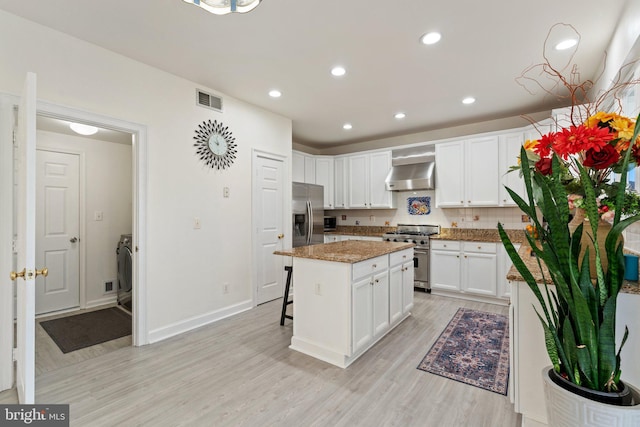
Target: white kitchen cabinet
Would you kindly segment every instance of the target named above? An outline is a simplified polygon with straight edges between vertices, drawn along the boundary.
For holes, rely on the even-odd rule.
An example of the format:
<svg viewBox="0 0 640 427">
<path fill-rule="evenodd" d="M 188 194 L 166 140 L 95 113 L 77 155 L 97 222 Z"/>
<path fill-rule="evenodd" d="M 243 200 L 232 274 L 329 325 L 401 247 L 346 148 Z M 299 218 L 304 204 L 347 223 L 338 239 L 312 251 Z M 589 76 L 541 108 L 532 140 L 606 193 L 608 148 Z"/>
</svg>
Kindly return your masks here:
<svg viewBox="0 0 640 427">
<path fill-rule="evenodd" d="M 497 166 L 499 157 L 499 141 L 497 136 L 491 136 L 487 137 L 475 138 L 466 141 L 464 154 L 465 160 L 465 198 L 466 206 L 470 207 L 477 206 L 499 206 L 499 198 L 500 171 Z"/>
<path fill-rule="evenodd" d="M 435 144 L 436 172 L 436 206 L 441 208 L 452 207 L 461 207 L 465 206 L 464 181 L 464 141 L 456 141 L 454 142 Z"/>
<path fill-rule="evenodd" d="M 523 132 L 515 132 L 500 136 L 500 164 L 499 168 L 501 180 L 500 191 L 500 206 L 516 206 L 516 204 L 510 196 L 505 187 L 515 191 L 520 197 L 524 198 L 525 194 L 524 182 L 518 170 L 508 172 L 509 168 L 518 164 L 518 159 L 520 155 L 520 151 L 525 139 Z"/>
<path fill-rule="evenodd" d="M 370 345 L 372 341 L 376 339 L 389 329 L 389 325 L 389 257 L 386 255 L 365 261 L 353 265 L 352 301 L 353 349 L 354 354 Z"/>
<path fill-rule="evenodd" d="M 498 166 L 499 152 L 499 141 L 498 136 L 489 136 L 463 140 L 459 140 L 435 145 L 436 161 L 436 206 L 442 208 L 453 207 L 499 206 L 499 194 L 500 174 Z"/>
<path fill-rule="evenodd" d="M 348 191 L 347 187 L 348 183 L 347 170 L 348 163 L 346 157 L 335 157 L 334 162 L 334 208 L 347 208 L 347 203 Z"/>
<path fill-rule="evenodd" d="M 292 151 L 292 182 L 301 182 L 311 184 L 315 184 L 316 177 L 315 174 L 315 160 L 314 156 L 304 153 L 296 151 Z"/>
<path fill-rule="evenodd" d="M 504 247 L 502 244 L 498 244 L 497 256 L 498 262 L 497 293 L 499 298 L 507 299 L 511 299 L 511 287 L 509 282 L 506 277 L 513 264 Z M 514 246 L 517 252 L 521 245 L 514 242 Z"/>
<path fill-rule="evenodd" d="M 348 193 L 347 202 L 348 208 L 393 208 L 393 197 L 392 192 L 386 190 L 385 179 L 391 167 L 391 152 L 385 151 L 381 152 L 367 153 L 349 156 L 347 158 Z"/>
<path fill-rule="evenodd" d="M 464 242 L 462 250 L 462 269 L 464 277 L 462 281 L 462 291 L 470 293 L 492 297 L 497 296 L 497 243 L 473 242 Z"/>
<path fill-rule="evenodd" d="M 445 240 L 431 240 L 431 287 L 437 294 L 438 290 L 455 293 L 461 296 L 467 296 L 472 299 L 476 296 L 487 297 L 494 300 L 497 296 L 498 279 L 497 274 L 498 269 L 497 254 L 497 243 L 449 241 Z"/>
<path fill-rule="evenodd" d="M 430 281 L 432 290 L 440 289 L 450 291 L 461 291 L 461 274 L 460 243 L 455 241 L 439 241 L 431 240 L 430 261 L 431 268 L 430 277 Z"/>
<path fill-rule="evenodd" d="M 305 182 L 305 155 L 299 152 L 293 151 L 292 154 L 292 182 Z"/>
<path fill-rule="evenodd" d="M 410 249 L 405 251 L 395 253 L 390 255 L 389 286 L 389 312 L 390 324 L 394 324 L 398 322 L 402 319 L 404 314 L 408 313 L 413 307 L 413 295 L 414 291 L 413 282 L 414 277 L 413 250 Z"/>
<path fill-rule="evenodd" d="M 324 186 L 324 209 L 334 209 L 334 161 L 333 157 L 327 156 L 317 156 L 315 159 L 315 184 Z"/>
</svg>

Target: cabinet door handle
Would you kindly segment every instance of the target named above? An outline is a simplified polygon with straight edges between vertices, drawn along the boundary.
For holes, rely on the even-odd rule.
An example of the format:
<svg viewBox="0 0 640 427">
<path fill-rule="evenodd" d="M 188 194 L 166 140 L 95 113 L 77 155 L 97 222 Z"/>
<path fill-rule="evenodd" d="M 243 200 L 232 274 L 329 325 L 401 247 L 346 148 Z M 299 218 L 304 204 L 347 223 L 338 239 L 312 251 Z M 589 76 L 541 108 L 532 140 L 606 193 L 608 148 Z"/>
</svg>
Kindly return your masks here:
<svg viewBox="0 0 640 427">
<path fill-rule="evenodd" d="M 375 279 L 375 283 L 379 283 L 379 279 Z"/>
<path fill-rule="evenodd" d="M 378 265 L 374 264 L 372 266 L 373 269 L 377 268 L 377 266 Z"/>
<path fill-rule="evenodd" d="M 482 247 L 480 246 L 478 246 L 478 249 L 482 249 Z"/>
</svg>

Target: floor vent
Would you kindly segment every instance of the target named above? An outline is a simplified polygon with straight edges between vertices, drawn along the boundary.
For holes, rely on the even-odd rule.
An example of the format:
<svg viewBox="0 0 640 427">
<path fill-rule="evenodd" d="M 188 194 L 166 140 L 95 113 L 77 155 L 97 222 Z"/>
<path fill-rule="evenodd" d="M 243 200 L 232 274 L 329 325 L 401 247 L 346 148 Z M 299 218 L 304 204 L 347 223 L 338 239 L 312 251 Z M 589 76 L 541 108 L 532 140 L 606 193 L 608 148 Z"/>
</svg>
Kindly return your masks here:
<svg viewBox="0 0 640 427">
<path fill-rule="evenodd" d="M 222 112 L 222 98 L 205 92 L 196 88 L 196 97 L 197 105 L 203 106 L 217 111 Z"/>
</svg>

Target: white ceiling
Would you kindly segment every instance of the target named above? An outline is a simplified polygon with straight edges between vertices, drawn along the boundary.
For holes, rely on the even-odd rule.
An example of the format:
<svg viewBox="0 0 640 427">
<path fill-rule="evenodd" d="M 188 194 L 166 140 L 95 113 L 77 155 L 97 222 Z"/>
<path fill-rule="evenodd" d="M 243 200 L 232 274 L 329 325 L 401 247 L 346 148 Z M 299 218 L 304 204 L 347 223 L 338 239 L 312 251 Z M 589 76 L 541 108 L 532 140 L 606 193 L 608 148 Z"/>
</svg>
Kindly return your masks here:
<svg viewBox="0 0 640 427">
<path fill-rule="evenodd" d="M 261 107 L 292 119 L 294 141 L 312 147 L 321 148 L 542 111 L 563 104 L 551 96 L 531 95 L 514 81 L 526 68 L 542 61 L 543 45 L 550 28 L 557 23 L 572 24 L 580 33 L 581 45 L 574 58 L 583 79 L 598 75 L 605 51 L 626 0 L 535 0 L 436 1 L 432 0 L 393 1 L 380 0 L 265 0 L 251 13 L 217 16 L 179 0 L 119 0 L 97 1 L 75 0 L 0 0 L 1 9 L 53 28 Z M 443 36 L 440 43 L 429 47 L 419 43 L 420 36 L 429 31 L 440 31 Z M 347 74 L 339 79 L 330 76 L 330 68 L 339 64 L 347 68 Z M 275 88 L 284 93 L 280 99 L 269 98 L 268 91 Z M 474 96 L 478 102 L 469 106 L 460 103 L 465 96 Z M 408 116 L 400 122 L 392 116 L 400 110 Z M 354 125 L 348 132 L 341 128 L 346 121 Z"/>
</svg>

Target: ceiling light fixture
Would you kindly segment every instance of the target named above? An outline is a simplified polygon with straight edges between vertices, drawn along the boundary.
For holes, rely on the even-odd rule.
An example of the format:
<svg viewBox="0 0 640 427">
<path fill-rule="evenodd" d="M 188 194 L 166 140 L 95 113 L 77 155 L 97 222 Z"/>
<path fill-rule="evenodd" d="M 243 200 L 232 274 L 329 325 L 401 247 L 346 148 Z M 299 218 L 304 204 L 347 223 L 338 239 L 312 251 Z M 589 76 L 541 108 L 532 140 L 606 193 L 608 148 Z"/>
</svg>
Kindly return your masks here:
<svg viewBox="0 0 640 427">
<path fill-rule="evenodd" d="M 462 103 L 467 105 L 475 103 L 476 99 L 473 97 L 467 97 L 462 100 Z"/>
<path fill-rule="evenodd" d="M 345 123 L 343 126 L 343 129 L 347 130 L 351 130 L 353 126 L 349 123 Z"/>
<path fill-rule="evenodd" d="M 441 34 L 437 32 L 429 32 L 431 33 L 424 34 L 421 38 L 421 43 L 425 44 L 426 45 L 431 45 L 437 43 L 441 38 Z"/>
<path fill-rule="evenodd" d="M 223 15 L 235 12 L 241 13 L 245 13 L 250 11 L 257 7 L 260 4 L 261 0 L 183 0 L 183 1 L 200 7 L 211 13 L 218 15 Z"/>
<path fill-rule="evenodd" d="M 98 128 L 96 127 L 83 124 L 75 123 L 70 123 L 69 126 L 73 131 L 79 134 L 87 136 L 92 135 L 98 132 Z"/>
<path fill-rule="evenodd" d="M 404 119 L 406 116 L 406 114 L 402 112 L 399 112 L 394 115 L 395 118 L 401 120 L 399 119 Z"/>
<path fill-rule="evenodd" d="M 340 66 L 337 66 L 333 68 L 332 67 L 331 74 L 334 76 L 338 77 L 342 76 L 346 74 L 346 70 L 344 67 Z"/>
<path fill-rule="evenodd" d="M 278 90 L 274 90 L 276 89 L 269 91 L 269 96 L 273 98 L 277 98 L 281 97 L 282 93 Z"/>
<path fill-rule="evenodd" d="M 578 43 L 578 39 L 567 39 L 558 43 L 555 47 L 556 50 L 566 50 L 574 46 Z"/>
</svg>

